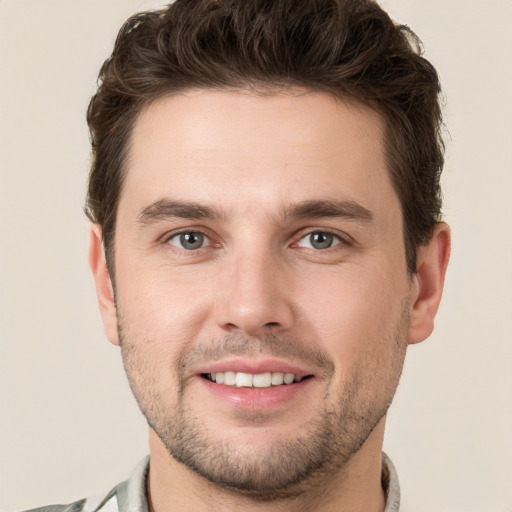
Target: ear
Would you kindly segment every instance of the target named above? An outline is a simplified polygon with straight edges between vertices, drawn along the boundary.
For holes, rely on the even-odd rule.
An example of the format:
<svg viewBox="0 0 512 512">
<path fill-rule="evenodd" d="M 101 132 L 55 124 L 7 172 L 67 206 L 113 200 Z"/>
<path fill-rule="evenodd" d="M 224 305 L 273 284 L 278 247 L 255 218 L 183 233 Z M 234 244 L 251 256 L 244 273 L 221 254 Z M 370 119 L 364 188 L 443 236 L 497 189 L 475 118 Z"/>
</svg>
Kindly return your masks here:
<svg viewBox="0 0 512 512">
<path fill-rule="evenodd" d="M 105 332 L 109 341 L 115 345 L 119 345 L 119 341 L 117 323 L 116 308 L 112 283 L 107 266 L 102 243 L 102 228 L 97 224 L 93 224 L 90 232 L 89 255 L 89 263 L 95 282 L 97 296 L 104 327 Z"/>
<path fill-rule="evenodd" d="M 434 326 L 434 319 L 438 309 L 442 294 L 447 266 L 449 261 L 451 242 L 450 227 L 443 222 L 439 222 L 436 226 L 432 237 L 428 245 L 420 247 L 418 254 L 418 261 L 417 272 L 413 278 L 414 299 L 410 315 L 409 340 L 410 344 L 418 343 L 424 340 L 432 333 Z"/>
</svg>

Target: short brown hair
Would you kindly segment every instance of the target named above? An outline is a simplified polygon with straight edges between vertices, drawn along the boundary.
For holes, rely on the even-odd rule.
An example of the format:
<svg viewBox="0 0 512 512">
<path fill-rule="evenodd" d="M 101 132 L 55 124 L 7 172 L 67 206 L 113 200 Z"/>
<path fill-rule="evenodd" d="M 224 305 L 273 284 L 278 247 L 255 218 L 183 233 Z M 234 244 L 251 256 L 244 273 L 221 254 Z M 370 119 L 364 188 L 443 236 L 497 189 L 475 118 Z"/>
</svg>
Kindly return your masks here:
<svg viewBox="0 0 512 512">
<path fill-rule="evenodd" d="M 98 90 L 91 100 L 87 114 L 93 156 L 85 211 L 91 220 L 101 225 L 109 270 L 113 271 L 113 245 L 117 210 L 131 134 L 135 119 L 143 106 L 163 96 L 191 88 L 245 88 L 273 93 L 289 87 L 326 92 L 338 97 L 355 100 L 369 106 L 382 115 L 386 126 L 385 143 L 389 170 L 394 188 L 400 200 L 404 219 L 404 237 L 408 270 L 415 273 L 418 246 L 429 242 L 436 223 L 440 220 L 441 196 L 439 181 L 444 161 L 444 148 L 441 135 L 440 83 L 434 67 L 423 57 L 419 39 L 408 27 L 393 23 L 389 16 L 373 0 L 177 0 L 165 9 L 140 13 L 130 18 L 120 30 L 112 54 L 104 63 L 99 74 Z"/>
</svg>

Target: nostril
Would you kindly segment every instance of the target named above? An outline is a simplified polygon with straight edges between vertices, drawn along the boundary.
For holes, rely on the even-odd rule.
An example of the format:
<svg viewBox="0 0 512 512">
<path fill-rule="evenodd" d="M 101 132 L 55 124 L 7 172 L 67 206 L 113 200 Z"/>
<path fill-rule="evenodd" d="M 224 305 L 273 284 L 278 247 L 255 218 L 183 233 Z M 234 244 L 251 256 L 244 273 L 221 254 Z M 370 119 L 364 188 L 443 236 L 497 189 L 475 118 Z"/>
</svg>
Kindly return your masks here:
<svg viewBox="0 0 512 512">
<path fill-rule="evenodd" d="M 274 327 L 278 327 L 279 325 L 279 323 L 277 322 L 269 322 L 265 324 L 265 326 L 270 328 Z"/>
</svg>

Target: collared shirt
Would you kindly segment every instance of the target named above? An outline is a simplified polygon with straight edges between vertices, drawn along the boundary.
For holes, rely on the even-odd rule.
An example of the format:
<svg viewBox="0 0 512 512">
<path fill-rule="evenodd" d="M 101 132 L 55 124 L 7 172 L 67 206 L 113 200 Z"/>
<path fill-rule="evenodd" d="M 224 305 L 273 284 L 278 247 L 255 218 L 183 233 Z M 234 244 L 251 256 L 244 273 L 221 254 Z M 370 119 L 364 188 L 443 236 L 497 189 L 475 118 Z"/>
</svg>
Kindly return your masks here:
<svg viewBox="0 0 512 512">
<path fill-rule="evenodd" d="M 114 487 L 108 494 L 80 500 L 68 505 L 54 505 L 37 508 L 25 512 L 149 512 L 146 490 L 146 484 L 149 468 L 149 456 L 146 456 L 138 465 L 130 478 Z M 386 494 L 386 506 L 384 512 L 398 512 L 400 505 L 400 491 L 398 479 L 395 468 L 387 455 L 382 453 L 382 484 Z"/>
</svg>

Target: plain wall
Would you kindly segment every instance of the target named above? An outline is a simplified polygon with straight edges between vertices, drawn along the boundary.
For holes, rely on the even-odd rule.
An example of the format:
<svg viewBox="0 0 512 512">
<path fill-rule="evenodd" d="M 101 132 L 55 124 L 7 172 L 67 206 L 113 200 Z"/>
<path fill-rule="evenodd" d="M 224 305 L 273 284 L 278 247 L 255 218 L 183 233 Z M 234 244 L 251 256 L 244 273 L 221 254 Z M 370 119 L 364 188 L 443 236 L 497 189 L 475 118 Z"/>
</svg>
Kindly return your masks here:
<svg viewBox="0 0 512 512">
<path fill-rule="evenodd" d="M 120 24 L 132 13 L 161 3 L 137 0 L 0 0 L 0 509 L 13 510 L 51 503 L 65 503 L 111 487 L 128 476 L 147 449 L 147 428 L 128 389 L 117 349 L 105 341 L 86 260 L 88 225 L 82 210 L 90 152 L 84 114 L 100 65 L 108 55 Z M 427 56 L 440 71 L 446 97 L 447 159 L 444 177 L 445 219 L 453 228 L 453 254 L 435 333 L 429 340 L 410 349 L 399 390 L 389 415 L 385 448 L 399 470 L 405 512 L 512 512 L 512 97 L 512 1 L 469 2 L 464 0 L 388 0 L 381 2 L 396 19 L 411 26 L 423 39 Z"/>
</svg>

